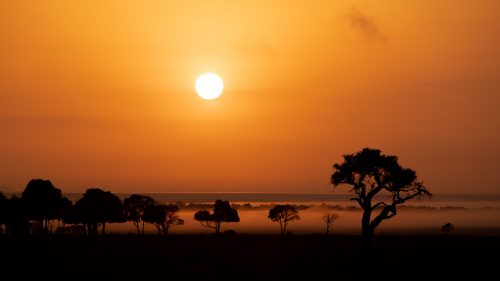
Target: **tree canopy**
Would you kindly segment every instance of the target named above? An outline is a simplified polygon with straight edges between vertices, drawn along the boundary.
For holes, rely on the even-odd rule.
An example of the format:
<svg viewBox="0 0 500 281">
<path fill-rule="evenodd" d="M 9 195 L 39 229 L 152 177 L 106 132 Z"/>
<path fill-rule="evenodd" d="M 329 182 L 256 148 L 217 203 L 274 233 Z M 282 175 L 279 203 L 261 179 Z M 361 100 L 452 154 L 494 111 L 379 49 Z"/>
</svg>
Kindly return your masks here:
<svg viewBox="0 0 500 281">
<path fill-rule="evenodd" d="M 137 230 L 140 235 L 141 231 L 139 227 L 139 223 L 142 222 L 142 233 L 144 236 L 144 222 L 145 222 L 143 218 L 145 210 L 154 205 L 156 203 L 152 197 L 143 195 L 136 194 L 132 194 L 132 195 L 124 199 L 124 213 L 128 221 L 132 221 Z"/>
<path fill-rule="evenodd" d="M 32 179 L 28 184 L 22 193 L 21 198 L 25 206 L 28 218 L 28 219 L 37 221 L 37 232 L 43 233 L 51 231 L 51 227 L 50 220 L 59 219 L 61 218 L 63 210 L 68 204 L 69 199 L 63 198 L 61 190 L 55 187 L 50 180 L 36 179 Z"/>
<path fill-rule="evenodd" d="M 143 221 L 153 224 L 157 228 L 158 234 L 162 234 L 167 235 L 171 227 L 184 224 L 184 220 L 175 214 L 180 210 L 177 206 L 172 204 L 164 204 L 156 203 L 149 206 L 145 209 L 143 216 Z"/>
<path fill-rule="evenodd" d="M 358 202 L 363 210 L 362 221 L 362 232 L 364 249 L 367 256 L 371 256 L 371 243 L 374 230 L 379 226 L 382 221 L 392 218 L 397 214 L 397 206 L 415 198 L 430 197 L 431 194 L 424 185 L 422 181 L 418 180 L 415 170 L 404 168 L 398 163 L 398 157 L 396 156 L 382 154 L 378 149 L 365 148 L 354 154 L 343 155 L 344 161 L 333 165 L 335 171 L 330 178 L 335 190 L 339 185 L 349 185 L 351 189 L 349 191 L 355 195 L 351 200 Z M 374 216 L 372 220 L 372 213 Z"/>
<path fill-rule="evenodd" d="M 100 223 L 102 226 L 102 234 L 105 235 L 105 227 L 106 223 L 122 222 L 126 221 L 123 211 L 121 200 L 115 195 L 110 192 L 106 192 L 98 188 L 90 188 L 92 189 L 87 189 L 82 198 L 76 202 L 71 216 L 70 223 L 81 223 L 86 225 L 89 233 L 97 235 L 98 230 L 97 229 Z"/>
<path fill-rule="evenodd" d="M 239 222 L 240 220 L 237 210 L 231 207 L 228 201 L 223 201 L 219 199 L 215 201 L 214 210 L 213 214 L 206 210 L 201 210 L 195 213 L 194 219 L 200 222 L 202 226 L 213 228 L 218 235 L 220 232 L 221 223 L 226 222 Z"/>
</svg>

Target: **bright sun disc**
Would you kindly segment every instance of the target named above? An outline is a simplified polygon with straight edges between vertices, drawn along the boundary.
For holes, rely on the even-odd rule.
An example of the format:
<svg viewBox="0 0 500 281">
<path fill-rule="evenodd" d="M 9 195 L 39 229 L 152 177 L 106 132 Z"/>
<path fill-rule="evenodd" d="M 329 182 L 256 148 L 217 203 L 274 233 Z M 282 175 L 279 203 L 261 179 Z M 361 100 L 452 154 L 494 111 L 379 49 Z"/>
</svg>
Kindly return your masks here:
<svg viewBox="0 0 500 281">
<path fill-rule="evenodd" d="M 206 73 L 199 76 L 196 81 L 195 87 L 196 91 L 201 98 L 208 100 L 212 100 L 220 96 L 223 90 L 223 82 L 221 78 L 217 74 L 213 73 Z"/>
</svg>

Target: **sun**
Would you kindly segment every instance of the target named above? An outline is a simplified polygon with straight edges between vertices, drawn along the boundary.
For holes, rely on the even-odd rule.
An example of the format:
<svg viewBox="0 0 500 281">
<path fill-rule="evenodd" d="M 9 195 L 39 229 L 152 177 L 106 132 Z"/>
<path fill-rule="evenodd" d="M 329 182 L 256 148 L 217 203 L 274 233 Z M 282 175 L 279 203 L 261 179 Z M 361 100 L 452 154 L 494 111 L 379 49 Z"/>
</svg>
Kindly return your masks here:
<svg viewBox="0 0 500 281">
<path fill-rule="evenodd" d="M 195 86 L 196 91 L 200 97 L 206 100 L 211 100 L 215 99 L 220 96 L 223 90 L 223 82 L 219 75 L 209 72 L 210 73 L 205 73 L 199 76 L 196 81 Z"/>
</svg>

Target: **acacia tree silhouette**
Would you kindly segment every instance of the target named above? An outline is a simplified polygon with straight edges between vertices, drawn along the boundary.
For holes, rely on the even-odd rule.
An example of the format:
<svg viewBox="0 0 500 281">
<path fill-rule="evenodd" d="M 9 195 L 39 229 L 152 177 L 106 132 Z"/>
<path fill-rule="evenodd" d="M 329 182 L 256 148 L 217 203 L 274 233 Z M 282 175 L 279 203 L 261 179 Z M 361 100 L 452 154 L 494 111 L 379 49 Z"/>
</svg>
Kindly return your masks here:
<svg viewBox="0 0 500 281">
<path fill-rule="evenodd" d="M 356 195 L 350 199 L 357 202 L 363 210 L 362 221 L 362 236 L 364 255 L 364 261 L 369 271 L 371 266 L 372 248 L 372 240 L 375 229 L 379 226 L 382 221 L 392 218 L 397 214 L 396 209 L 398 205 L 402 204 L 411 199 L 426 196 L 430 198 L 431 194 L 426 188 L 421 181 L 417 180 L 416 172 L 410 169 L 401 167 L 398 162 L 398 157 L 389 155 L 383 155 L 380 150 L 376 149 L 365 148 L 355 154 L 343 155 L 344 160 L 343 163 L 333 165 L 335 171 L 331 177 L 331 182 L 335 188 L 343 183 L 352 186 L 350 192 Z M 371 213 L 378 212 L 373 219 Z"/>
<path fill-rule="evenodd" d="M 296 207 L 288 204 L 284 205 L 279 205 L 279 204 L 269 210 L 268 218 L 275 222 L 279 222 L 282 236 L 286 234 L 286 232 L 288 222 L 295 220 L 299 220 L 300 219 L 299 212 Z"/>
<path fill-rule="evenodd" d="M 223 201 L 219 199 L 215 201 L 214 209 L 214 213 L 211 214 L 208 210 L 201 210 L 196 212 L 194 216 L 195 220 L 200 222 L 202 226 L 213 228 L 217 234 L 219 234 L 222 221 L 223 222 L 239 222 L 240 220 L 237 210 L 231 207 L 228 201 Z"/>
<path fill-rule="evenodd" d="M 145 196 L 137 194 L 132 194 L 131 196 L 124 199 L 124 212 L 126 217 L 128 221 L 132 221 L 137 230 L 138 234 L 141 234 L 141 231 L 139 227 L 139 223 L 142 222 L 142 235 L 144 235 L 144 222 L 145 222 L 143 218 L 145 210 L 155 204 L 155 202 L 153 198 L 149 196 Z"/>
</svg>

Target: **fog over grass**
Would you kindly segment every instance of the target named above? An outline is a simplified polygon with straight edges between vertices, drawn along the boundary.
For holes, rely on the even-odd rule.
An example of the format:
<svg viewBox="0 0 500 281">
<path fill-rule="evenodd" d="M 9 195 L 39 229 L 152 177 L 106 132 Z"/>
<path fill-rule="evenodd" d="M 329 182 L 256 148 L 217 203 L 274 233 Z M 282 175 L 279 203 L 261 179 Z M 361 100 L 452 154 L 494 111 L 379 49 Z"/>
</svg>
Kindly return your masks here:
<svg viewBox="0 0 500 281">
<path fill-rule="evenodd" d="M 378 234 L 441 234 L 441 226 L 449 221 L 456 226 L 454 233 L 475 235 L 479 234 L 486 235 L 500 234 L 500 208 L 496 206 L 484 207 L 466 207 L 462 205 L 455 205 L 445 204 L 441 206 L 415 205 L 404 206 L 398 209 L 398 214 L 393 218 L 384 222 L 376 232 Z M 292 234 L 304 234 L 325 233 L 325 224 L 322 219 L 323 215 L 328 211 L 332 211 L 341 217 L 333 223 L 332 234 L 360 234 L 361 210 L 350 203 L 344 205 L 298 204 L 300 211 L 301 220 L 290 222 L 288 229 Z M 280 234 L 279 224 L 268 219 L 268 211 L 273 204 L 251 203 L 236 204 L 240 218 L 240 223 L 222 223 L 222 231 L 233 230 L 241 234 Z M 175 227 L 171 230 L 172 234 L 210 234 L 214 231 L 201 226 L 199 222 L 193 220 L 194 213 L 205 206 L 205 204 L 195 204 L 180 209 L 178 215 L 186 221 L 184 225 Z M 118 224 L 111 224 L 107 231 L 119 233 L 136 233 L 131 222 Z M 157 233 L 153 226 L 146 224 L 147 233 Z"/>
</svg>

